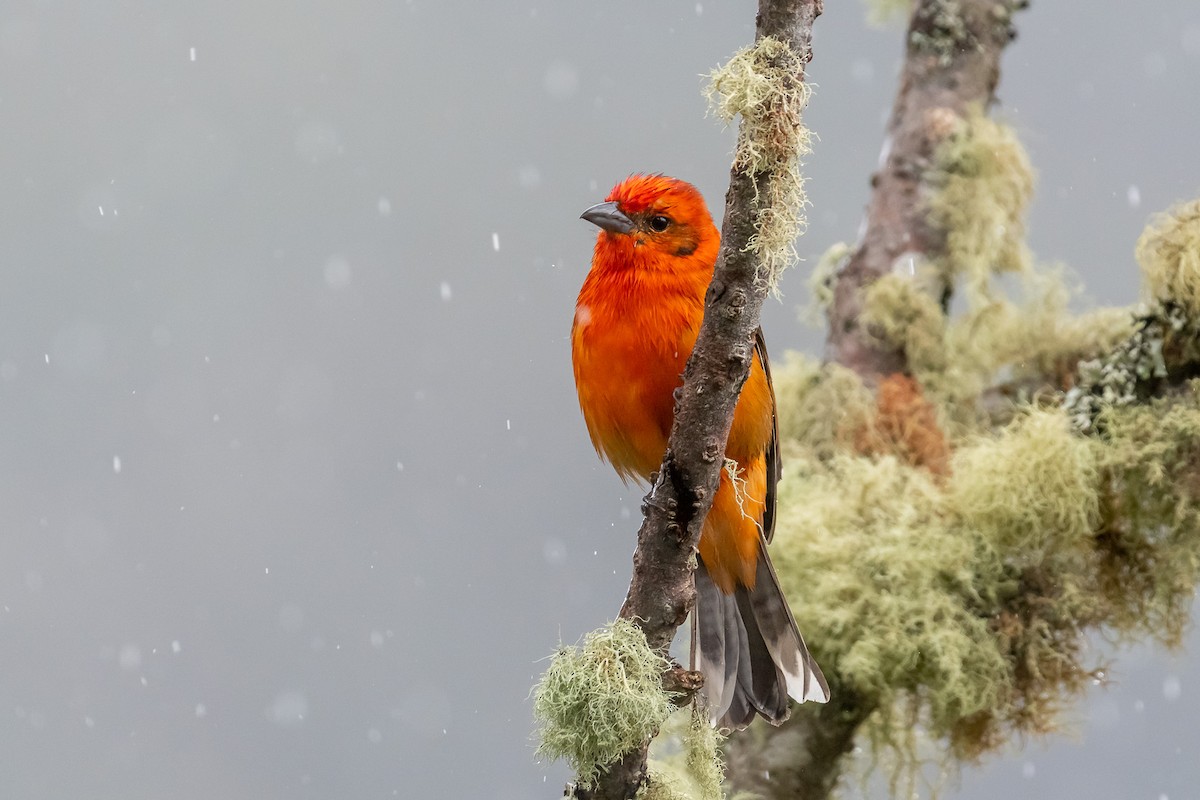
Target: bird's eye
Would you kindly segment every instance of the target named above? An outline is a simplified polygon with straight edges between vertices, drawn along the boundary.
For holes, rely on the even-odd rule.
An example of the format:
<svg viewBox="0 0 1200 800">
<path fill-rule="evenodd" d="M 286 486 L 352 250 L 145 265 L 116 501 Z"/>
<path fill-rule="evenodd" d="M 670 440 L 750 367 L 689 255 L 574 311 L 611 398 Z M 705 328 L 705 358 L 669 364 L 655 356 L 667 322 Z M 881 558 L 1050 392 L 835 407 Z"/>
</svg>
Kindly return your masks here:
<svg viewBox="0 0 1200 800">
<path fill-rule="evenodd" d="M 657 215 L 649 218 L 649 225 L 652 230 L 656 232 L 661 232 L 666 230 L 670 224 L 670 220 L 665 216 Z"/>
</svg>

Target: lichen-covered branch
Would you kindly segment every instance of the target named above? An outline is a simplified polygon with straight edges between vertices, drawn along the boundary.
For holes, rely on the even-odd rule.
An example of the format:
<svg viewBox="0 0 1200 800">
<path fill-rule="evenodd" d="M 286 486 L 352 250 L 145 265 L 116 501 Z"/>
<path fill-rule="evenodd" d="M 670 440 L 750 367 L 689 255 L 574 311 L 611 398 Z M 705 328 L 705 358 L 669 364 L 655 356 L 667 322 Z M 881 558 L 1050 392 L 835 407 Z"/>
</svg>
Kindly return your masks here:
<svg viewBox="0 0 1200 800">
<path fill-rule="evenodd" d="M 742 115 L 743 123 L 726 199 L 721 248 L 705 303 L 704 321 L 677 396 L 673 428 L 658 477 L 643 506 L 645 518 L 639 532 L 632 581 L 620 615 L 639 624 L 651 648 L 664 653 L 694 603 L 692 572 L 702 525 L 717 487 L 736 400 L 750 368 L 762 303 L 773 281 L 772 271 L 786 262 L 795 228 L 794 210 L 771 205 L 800 201 L 796 162 L 805 141 L 799 115 L 804 99 L 804 66 L 810 58 L 811 25 L 822 9 L 821 0 L 759 0 L 755 48 L 739 57 L 751 59 L 750 79 L 767 71 L 776 85 L 731 81 L 715 89 L 731 102 L 722 108 Z M 633 797 L 646 780 L 648 742 L 601 768 L 596 781 L 567 788 L 574 797 L 621 800 Z"/>
<path fill-rule="evenodd" d="M 998 80 L 1000 55 L 1014 36 L 1011 16 L 1026 0 L 920 0 L 915 7 L 907 34 L 907 49 L 898 94 L 887 130 L 881 167 L 873 177 L 864 235 L 835 277 L 826 348 L 827 359 L 851 368 L 871 384 L 907 368 L 904 350 L 874 337 L 862 320 L 866 290 L 880 277 L 895 271 L 913 274 L 943 247 L 945 232 L 930 221 L 926 206 L 928 168 L 940 143 L 957 132 L 971 110 L 991 106 Z M 932 288 L 944 305 L 949 298 L 950 284 Z"/>
<path fill-rule="evenodd" d="M 1138 240 L 1137 255 L 1151 302 L 1133 316 L 1134 327 L 1127 337 L 1104 350 L 1103 355 L 1078 364 L 1078 380 L 1066 395 L 1065 407 L 1080 431 L 1094 431 L 1105 408 L 1131 406 L 1178 390 L 1185 381 L 1200 377 L 1200 201 L 1191 201 L 1157 217 Z"/>
<path fill-rule="evenodd" d="M 878 392 L 878 421 L 869 401 L 862 401 L 863 418 L 873 422 L 853 431 L 839 444 L 864 452 L 886 454 L 889 450 L 935 475 L 946 471 L 950 453 L 936 424 L 920 425 L 935 413 L 922 396 L 920 386 L 895 375 L 910 372 L 910 356 L 941 355 L 945 311 L 960 264 L 951 263 L 960 220 L 931 213 L 929 198 L 948 188 L 930 183 L 949 171 L 934 168 L 955 140 L 975 141 L 980 112 L 993 102 L 1002 50 L 1013 39 L 1012 14 L 1026 4 L 1021 0 L 918 0 L 907 33 L 907 49 L 899 90 L 888 128 L 881 167 L 873 179 L 864 235 L 830 280 L 826 359 L 853 371 L 861 381 Z M 781 729 L 758 728 L 754 735 L 731 739 L 725 746 L 731 789 L 751 791 L 767 798 L 826 799 L 835 788 L 862 725 L 883 704 L 891 702 L 887 692 L 861 692 L 835 672 L 832 681 L 834 703 L 822 709 L 803 707 Z M 903 298 L 922 297 L 922 302 L 892 304 L 901 316 L 927 312 L 928 325 L 912 325 L 913 319 L 873 320 L 867 312 L 869 291 L 880 277 L 898 272 L 912 283 Z M 1026 176 L 1025 183 L 1002 187 L 1015 196 L 999 201 L 1019 219 L 1032 182 Z M 823 409 L 829 418 L 816 422 L 816 427 L 837 425 L 854 416 L 853 405 Z M 930 337 L 930 344 L 887 334 L 910 330 Z M 1008 226 L 1010 241 L 1022 242 L 1019 224 Z M 904 398 L 886 415 L 883 401 L 899 396 Z M 1028 176 L 1028 167 L 1012 174 Z M 983 269 L 1003 270 L 999 263 Z"/>
</svg>

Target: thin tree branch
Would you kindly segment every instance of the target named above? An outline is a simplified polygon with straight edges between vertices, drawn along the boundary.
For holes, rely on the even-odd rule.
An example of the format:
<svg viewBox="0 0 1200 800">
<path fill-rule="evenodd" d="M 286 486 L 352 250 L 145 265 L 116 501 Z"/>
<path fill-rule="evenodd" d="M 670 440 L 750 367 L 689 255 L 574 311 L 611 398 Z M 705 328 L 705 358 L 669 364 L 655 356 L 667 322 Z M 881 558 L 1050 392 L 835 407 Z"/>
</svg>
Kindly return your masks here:
<svg viewBox="0 0 1200 800">
<path fill-rule="evenodd" d="M 632 581 L 620 615 L 639 624 L 651 646 L 664 654 L 695 602 L 692 571 L 703 523 L 716 491 L 735 406 L 753 359 L 753 339 L 767 289 L 756 279 L 760 259 L 748 246 L 755 231 L 758 212 L 757 198 L 771 196 L 771 173 L 752 173 L 736 163 L 732 169 L 722 228 L 722 244 L 706 299 L 703 323 L 676 397 L 674 420 L 667 450 L 653 488 L 643 505 L 644 521 L 639 532 Z M 811 26 L 822 10 L 822 0 L 759 0 L 755 40 L 770 36 L 789 44 L 804 65 L 811 59 Z M 593 788 L 569 787 L 568 794 L 580 799 L 625 800 L 633 797 L 646 778 L 648 742 L 604 770 Z M 795 81 L 803 81 L 802 67 Z"/>
</svg>

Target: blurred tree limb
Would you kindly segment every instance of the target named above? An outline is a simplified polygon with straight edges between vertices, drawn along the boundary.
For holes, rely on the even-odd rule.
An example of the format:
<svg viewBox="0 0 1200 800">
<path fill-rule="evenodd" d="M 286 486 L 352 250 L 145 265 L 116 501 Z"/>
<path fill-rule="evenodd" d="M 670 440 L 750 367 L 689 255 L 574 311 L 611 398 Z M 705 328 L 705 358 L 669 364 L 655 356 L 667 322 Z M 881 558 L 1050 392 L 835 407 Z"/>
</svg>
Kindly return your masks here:
<svg viewBox="0 0 1200 800">
<path fill-rule="evenodd" d="M 972 108 L 987 108 L 994 102 L 1002 52 L 1015 35 L 1011 20 L 1015 11 L 1028 5 L 1026 0 L 919 0 L 912 14 L 906 37 L 907 47 L 896 99 L 887 129 L 881 168 L 871 179 L 872 190 L 864 233 L 845 266 L 837 273 L 829 316 L 826 358 L 852 369 L 869 382 L 906 369 L 906 358 L 899 348 L 885 346 L 866 330 L 861 318 L 866 288 L 880 277 L 930 257 L 945 244 L 944 234 L 929 223 L 923 198 L 929 188 L 925 183 L 936 147 L 953 133 Z M 947 305 L 952 286 L 948 280 L 939 288 L 944 309 Z"/>
<path fill-rule="evenodd" d="M 854 370 L 868 385 L 876 385 L 886 376 L 907 371 L 907 353 L 871 334 L 862 318 L 867 288 L 878 278 L 892 272 L 903 258 L 928 259 L 944 242 L 944 237 L 929 224 L 923 199 L 924 181 L 935 150 L 972 108 L 986 107 L 993 103 L 1001 54 L 1015 34 L 1010 22 L 1013 12 L 1026 4 L 1021 0 L 921 0 L 914 7 L 906 36 L 907 47 L 897 96 L 888 125 L 881 168 L 871 179 L 872 192 L 862 238 L 834 279 L 832 303 L 829 308 L 826 358 Z M 838 686 L 829 705 L 802 708 L 778 730 L 759 725 L 752 735 L 731 738 L 725 745 L 730 788 L 771 798 L 823 799 L 831 794 L 844 768 L 843 757 L 851 751 L 860 727 L 876 708 L 845 686 Z M 939 288 L 943 298 L 949 298 L 950 282 Z"/>
<path fill-rule="evenodd" d="M 760 266 L 767 257 L 751 244 L 762 228 L 763 198 L 777 197 L 776 184 L 787 180 L 794 166 L 786 163 L 783 174 L 771 165 L 740 158 L 733 163 L 722 228 L 722 244 L 706 300 L 704 319 L 678 394 L 669 444 L 656 480 L 643 505 L 644 521 L 639 532 L 632 579 L 620 616 L 637 622 L 651 647 L 665 654 L 679 626 L 683 623 L 696 600 L 691 573 L 702 526 L 718 484 L 724 449 L 737 399 L 753 360 L 753 340 L 769 285 Z M 783 79 L 791 96 L 801 94 L 804 66 L 811 57 L 811 27 L 822 10 L 822 0 L 759 0 L 756 24 L 756 44 L 768 39 L 785 44 L 773 58 L 785 60 L 791 74 Z M 594 785 L 568 787 L 568 795 L 584 800 L 623 800 L 633 797 L 646 780 L 649 740 L 603 770 Z M 775 165 L 798 159 L 799 153 L 775 153 Z M 783 119 L 781 126 L 799 126 L 799 120 Z"/>
</svg>

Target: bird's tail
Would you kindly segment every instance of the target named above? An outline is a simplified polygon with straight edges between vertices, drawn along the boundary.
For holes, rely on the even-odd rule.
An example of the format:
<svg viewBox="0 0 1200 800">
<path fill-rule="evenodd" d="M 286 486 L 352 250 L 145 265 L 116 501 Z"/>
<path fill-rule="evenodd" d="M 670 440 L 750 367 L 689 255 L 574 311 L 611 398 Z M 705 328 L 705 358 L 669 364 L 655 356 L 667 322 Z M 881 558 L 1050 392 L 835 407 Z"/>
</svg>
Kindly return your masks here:
<svg viewBox="0 0 1200 800">
<path fill-rule="evenodd" d="M 782 592 L 764 543 L 760 538 L 755 588 L 740 586 L 730 596 L 715 585 L 701 561 L 695 572 L 697 600 L 693 626 L 695 666 L 705 677 L 705 692 L 712 720 L 720 727 L 739 729 L 749 724 L 757 712 L 774 725 L 788 718 L 788 696 L 800 702 L 828 700 L 829 690 L 821 671 L 809 653 Z"/>
</svg>

